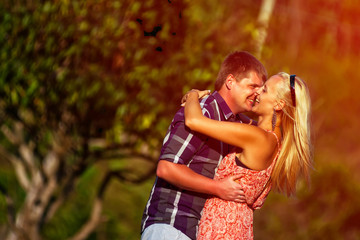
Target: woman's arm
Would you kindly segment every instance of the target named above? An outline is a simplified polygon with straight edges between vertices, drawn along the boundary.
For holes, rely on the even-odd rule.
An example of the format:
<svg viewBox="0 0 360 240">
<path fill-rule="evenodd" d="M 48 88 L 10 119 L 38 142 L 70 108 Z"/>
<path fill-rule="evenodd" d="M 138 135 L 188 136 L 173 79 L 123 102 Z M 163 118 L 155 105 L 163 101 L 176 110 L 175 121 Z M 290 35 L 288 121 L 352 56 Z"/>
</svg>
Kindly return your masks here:
<svg viewBox="0 0 360 240">
<path fill-rule="evenodd" d="M 245 124 L 213 120 L 203 116 L 201 108 L 198 99 L 198 95 L 197 91 L 192 91 L 187 94 L 185 108 L 185 125 L 191 129 L 191 130 L 199 132 L 221 141 L 244 149 L 251 145 L 254 146 L 255 143 L 259 144 L 259 141 L 265 140 L 265 132 L 261 129 L 255 126 Z"/>
</svg>

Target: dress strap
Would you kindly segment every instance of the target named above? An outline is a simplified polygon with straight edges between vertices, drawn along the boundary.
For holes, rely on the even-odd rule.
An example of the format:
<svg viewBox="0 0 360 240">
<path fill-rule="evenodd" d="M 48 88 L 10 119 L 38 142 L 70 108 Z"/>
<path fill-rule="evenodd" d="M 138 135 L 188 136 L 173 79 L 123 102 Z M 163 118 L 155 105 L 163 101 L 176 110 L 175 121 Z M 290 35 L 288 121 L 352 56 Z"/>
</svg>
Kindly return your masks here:
<svg viewBox="0 0 360 240">
<path fill-rule="evenodd" d="M 281 147 L 279 139 L 275 132 L 274 132 L 270 130 L 265 130 L 268 132 L 272 133 L 275 137 L 277 141 L 278 150 L 276 155 L 273 160 L 271 166 L 275 166 L 274 165 L 278 158 L 280 153 Z M 265 191 L 265 189 L 271 182 L 271 177 L 270 177 L 267 182 L 264 189 Z"/>
<path fill-rule="evenodd" d="M 280 142 L 278 137 L 275 132 L 274 132 L 270 130 L 265 130 L 268 132 L 272 133 L 275 137 L 277 141 L 278 148 L 280 151 Z"/>
</svg>

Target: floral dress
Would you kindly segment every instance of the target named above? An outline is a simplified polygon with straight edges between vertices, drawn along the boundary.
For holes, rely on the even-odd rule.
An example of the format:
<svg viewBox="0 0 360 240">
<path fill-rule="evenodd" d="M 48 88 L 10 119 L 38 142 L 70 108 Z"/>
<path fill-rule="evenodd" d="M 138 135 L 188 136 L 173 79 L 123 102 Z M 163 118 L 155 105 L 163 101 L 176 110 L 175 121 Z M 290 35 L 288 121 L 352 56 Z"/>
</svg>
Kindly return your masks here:
<svg viewBox="0 0 360 240">
<path fill-rule="evenodd" d="M 222 160 L 216 173 L 214 179 L 219 180 L 234 175 L 245 175 L 239 180 L 242 185 L 245 193 L 246 203 L 238 203 L 236 202 L 223 200 L 215 197 L 208 199 L 205 204 L 199 226 L 197 240 L 214 240 L 218 239 L 227 240 L 253 239 L 253 210 L 261 208 L 267 196 L 271 189 L 271 184 L 268 184 L 273 167 L 278 157 L 280 150 L 280 144 L 276 134 L 272 132 L 276 137 L 278 144 L 278 152 L 270 166 L 266 170 L 257 171 L 238 166 L 236 163 L 236 153 L 234 152 L 229 154 Z"/>
</svg>

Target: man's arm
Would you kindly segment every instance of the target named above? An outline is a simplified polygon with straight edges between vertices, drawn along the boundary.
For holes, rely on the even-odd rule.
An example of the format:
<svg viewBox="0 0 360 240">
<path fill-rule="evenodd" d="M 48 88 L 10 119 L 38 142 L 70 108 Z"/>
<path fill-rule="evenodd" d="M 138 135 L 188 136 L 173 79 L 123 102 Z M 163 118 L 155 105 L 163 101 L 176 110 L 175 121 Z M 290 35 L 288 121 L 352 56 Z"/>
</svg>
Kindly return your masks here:
<svg viewBox="0 0 360 240">
<path fill-rule="evenodd" d="M 242 176 L 232 176 L 219 181 L 217 181 L 196 173 L 185 165 L 173 163 L 165 160 L 160 160 L 157 167 L 157 176 L 180 188 L 196 192 L 214 195 L 225 200 L 233 201 L 238 202 L 245 202 L 245 198 L 244 193 L 240 184 L 234 181 Z"/>
</svg>

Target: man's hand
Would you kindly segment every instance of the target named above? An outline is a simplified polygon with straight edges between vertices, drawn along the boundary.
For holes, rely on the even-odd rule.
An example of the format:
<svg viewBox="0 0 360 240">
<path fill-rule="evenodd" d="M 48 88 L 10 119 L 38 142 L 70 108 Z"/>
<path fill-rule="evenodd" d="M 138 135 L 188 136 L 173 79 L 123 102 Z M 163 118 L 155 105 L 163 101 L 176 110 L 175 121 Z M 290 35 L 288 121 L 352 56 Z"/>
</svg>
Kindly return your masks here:
<svg viewBox="0 0 360 240">
<path fill-rule="evenodd" d="M 216 194 L 219 198 L 230 201 L 241 202 L 245 202 L 245 195 L 242 187 L 241 184 L 240 184 L 235 181 L 243 176 L 241 175 L 237 175 L 229 177 L 228 177 L 216 182 L 218 183 L 217 190 L 217 194 Z"/>
</svg>

